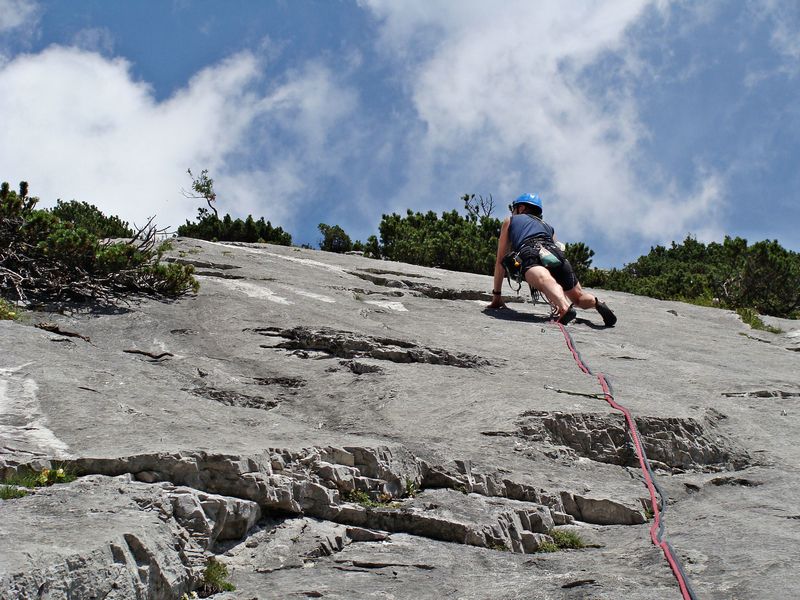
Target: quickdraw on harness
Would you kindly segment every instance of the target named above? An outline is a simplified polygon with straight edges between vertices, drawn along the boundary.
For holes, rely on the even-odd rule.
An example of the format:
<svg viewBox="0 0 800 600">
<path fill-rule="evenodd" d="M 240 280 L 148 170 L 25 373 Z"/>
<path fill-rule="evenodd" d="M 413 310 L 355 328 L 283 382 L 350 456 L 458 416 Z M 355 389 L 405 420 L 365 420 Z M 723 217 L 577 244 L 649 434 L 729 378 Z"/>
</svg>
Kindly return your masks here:
<svg viewBox="0 0 800 600">
<path fill-rule="evenodd" d="M 523 277 L 521 269 L 522 262 L 520 256 L 520 252 L 511 252 L 504 256 L 501 263 L 504 268 L 507 281 L 509 285 L 515 293 L 519 294 L 522 284 Z M 512 278 L 516 282 L 517 286 L 515 290 L 512 282 Z"/>
</svg>

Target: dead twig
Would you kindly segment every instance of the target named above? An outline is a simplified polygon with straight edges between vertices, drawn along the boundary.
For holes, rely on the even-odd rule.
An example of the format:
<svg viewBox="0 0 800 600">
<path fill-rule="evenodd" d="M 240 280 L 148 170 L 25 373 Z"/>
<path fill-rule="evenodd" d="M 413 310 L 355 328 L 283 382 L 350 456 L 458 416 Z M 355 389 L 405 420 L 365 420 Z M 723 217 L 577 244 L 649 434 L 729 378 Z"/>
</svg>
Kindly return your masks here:
<svg viewBox="0 0 800 600">
<path fill-rule="evenodd" d="M 151 352 L 134 349 L 127 349 L 122 351 L 125 353 L 134 354 L 138 354 L 146 356 L 154 360 L 159 360 L 166 357 L 172 357 L 175 355 L 169 352 L 164 352 L 157 354 Z"/>
<path fill-rule="evenodd" d="M 596 399 L 603 399 L 606 397 L 602 394 L 595 394 L 579 392 L 572 391 L 568 390 L 560 389 L 550 385 L 544 385 L 543 388 L 554 391 L 557 393 L 559 393 Z"/>
<path fill-rule="evenodd" d="M 74 337 L 79 338 L 87 342 L 91 343 L 90 338 L 81 334 L 74 332 L 63 330 L 55 323 L 47 322 L 41 322 L 37 324 L 36 323 L 35 327 L 49 332 L 69 337 Z"/>
</svg>

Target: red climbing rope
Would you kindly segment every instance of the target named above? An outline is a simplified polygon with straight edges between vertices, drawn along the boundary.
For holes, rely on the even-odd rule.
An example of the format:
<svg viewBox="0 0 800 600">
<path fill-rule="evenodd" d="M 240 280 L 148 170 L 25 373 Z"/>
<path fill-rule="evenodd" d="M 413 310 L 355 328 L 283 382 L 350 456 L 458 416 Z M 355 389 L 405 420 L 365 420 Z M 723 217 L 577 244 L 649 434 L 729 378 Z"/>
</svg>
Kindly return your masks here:
<svg viewBox="0 0 800 600">
<path fill-rule="evenodd" d="M 665 507 L 663 503 L 664 495 L 653 478 L 652 469 L 647 458 L 634 420 L 629 410 L 617 402 L 612 394 L 610 386 L 603 373 L 598 373 L 596 377 L 602 389 L 606 401 L 613 408 L 623 413 L 633 442 L 643 476 L 649 493 L 653 512 L 653 523 L 650 529 L 650 535 L 652 543 L 662 550 L 678 582 L 684 600 L 696 600 L 695 594 L 683 569 L 670 544 L 663 539 L 664 533 L 664 525 L 662 517 Z M 570 335 L 564 325 L 556 322 L 563 334 L 567 345 L 577 365 L 584 373 L 592 375 L 591 371 L 579 354 Z M 661 497 L 661 503 L 657 497 Z"/>
</svg>

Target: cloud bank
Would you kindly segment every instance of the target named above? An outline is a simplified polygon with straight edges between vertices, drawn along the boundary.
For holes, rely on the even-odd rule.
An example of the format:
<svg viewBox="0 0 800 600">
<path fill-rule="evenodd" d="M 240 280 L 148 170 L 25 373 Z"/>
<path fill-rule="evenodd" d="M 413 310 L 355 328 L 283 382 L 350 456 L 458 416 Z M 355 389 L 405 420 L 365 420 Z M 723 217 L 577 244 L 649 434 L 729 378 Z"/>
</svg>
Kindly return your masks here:
<svg viewBox="0 0 800 600">
<path fill-rule="evenodd" d="M 28 181 L 46 205 L 76 197 L 138 224 L 154 213 L 159 224 L 175 227 L 195 215 L 199 203 L 180 194 L 190 183 L 186 170 L 208 169 L 216 182 L 220 210 L 238 216 L 263 216 L 291 231 L 297 242 L 313 242 L 318 221 L 340 224 L 356 239 L 375 233 L 382 213 L 458 209 L 462 193 L 492 194 L 499 208 L 525 190 L 543 195 L 546 214 L 565 241 L 583 240 L 599 250 L 598 264 L 615 264 L 642 253 L 649 245 L 682 239 L 689 231 L 703 241 L 720 238 L 723 231 L 738 233 L 736 201 L 728 192 L 747 193 L 786 178 L 772 167 L 777 149 L 789 156 L 792 146 L 786 141 L 774 142 L 761 122 L 769 116 L 790 141 L 797 122 L 792 103 L 779 104 L 797 73 L 798 15 L 790 1 L 750 0 L 744 8 L 719 3 L 691 4 L 644 0 L 615 3 L 510 0 L 492 5 L 480 1 L 358 0 L 365 27 L 330 46 L 297 44 L 290 37 L 258 42 L 158 91 L 134 75 L 141 66 L 112 53 L 125 46 L 125 30 L 102 20 L 63 34 L 67 42 L 24 55 L 20 47 L 0 62 L 0 117 L 8 144 L 0 147 L 1 178 Z M 36 23 L 43 8 L 26 0 L 0 0 L 0 49 Z M 736 28 L 738 37 L 718 33 L 721 24 Z"/>
<path fill-rule="evenodd" d="M 227 200 L 221 211 L 241 215 L 253 211 L 283 225 L 291 224 L 292 199 L 305 197 L 309 168 L 322 172 L 335 167 L 334 161 L 321 152 L 330 129 L 353 109 L 355 99 L 347 90 L 338 88 L 329 71 L 314 63 L 286 75 L 276 83 L 264 82 L 264 66 L 254 54 L 245 51 L 197 73 L 185 86 L 163 101 L 155 101 L 152 88 L 131 76 L 131 65 L 123 58 L 105 58 L 100 54 L 73 47 L 53 46 L 38 54 L 19 55 L 0 68 L 0 115 L 15 115 L 4 122 L 4 136 L 15 143 L 0 146 L 2 177 L 30 180 L 32 193 L 43 198 L 43 205 L 53 205 L 56 198 L 84 200 L 124 219 L 141 224 L 147 216 L 156 215 L 159 225 L 176 227 L 195 213 L 199 202 L 182 197 L 180 190 L 191 186 L 186 170 L 207 168 L 216 179 L 219 195 Z M 284 139 L 280 145 L 273 141 L 280 134 Z"/>
<path fill-rule="evenodd" d="M 372 11 L 382 27 L 380 44 L 404 66 L 411 99 L 423 126 L 412 146 L 416 149 L 402 197 L 421 196 L 435 192 L 477 191 L 473 186 L 485 185 L 502 197 L 501 205 L 523 191 L 539 191 L 545 198 L 546 210 L 568 235 L 578 238 L 589 232 L 609 238 L 632 237 L 666 240 L 708 221 L 718 208 L 724 184 L 719 175 L 700 168 L 691 189 L 684 189 L 673 177 L 651 171 L 639 155 L 639 143 L 649 135 L 639 118 L 637 103 L 629 84 L 636 76 L 637 55 L 629 31 L 649 11 L 660 10 L 650 2 L 601 3 L 580 1 L 570 3 L 513 1 L 491 5 L 481 2 L 405 2 L 401 5 L 387 0 L 365 0 L 364 5 Z M 615 85 L 603 88 L 589 85 L 597 73 Z M 703 225 L 703 236 L 719 235 L 713 226 Z"/>
</svg>

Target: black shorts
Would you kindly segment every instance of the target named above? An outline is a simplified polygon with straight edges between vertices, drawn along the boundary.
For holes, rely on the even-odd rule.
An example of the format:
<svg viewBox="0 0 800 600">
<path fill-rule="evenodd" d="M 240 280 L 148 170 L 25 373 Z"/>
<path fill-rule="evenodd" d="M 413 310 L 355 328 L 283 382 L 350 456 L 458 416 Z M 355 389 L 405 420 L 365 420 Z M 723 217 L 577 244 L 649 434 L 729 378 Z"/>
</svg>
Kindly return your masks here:
<svg viewBox="0 0 800 600">
<path fill-rule="evenodd" d="M 545 266 L 549 271 L 565 292 L 572 290 L 578 283 L 578 280 L 571 265 L 560 248 L 553 242 L 545 240 L 526 240 L 523 244 L 519 251 L 521 265 L 520 267 L 523 277 L 527 270 L 534 266 Z M 546 249 L 560 260 L 560 264 L 553 266 L 547 266 L 542 263 L 539 252 L 542 247 Z"/>
</svg>

